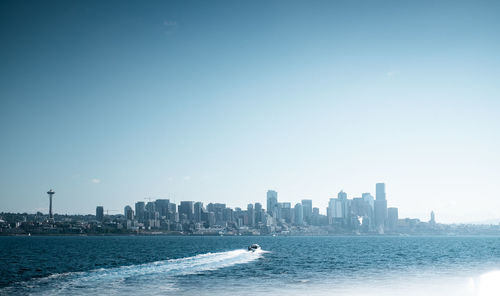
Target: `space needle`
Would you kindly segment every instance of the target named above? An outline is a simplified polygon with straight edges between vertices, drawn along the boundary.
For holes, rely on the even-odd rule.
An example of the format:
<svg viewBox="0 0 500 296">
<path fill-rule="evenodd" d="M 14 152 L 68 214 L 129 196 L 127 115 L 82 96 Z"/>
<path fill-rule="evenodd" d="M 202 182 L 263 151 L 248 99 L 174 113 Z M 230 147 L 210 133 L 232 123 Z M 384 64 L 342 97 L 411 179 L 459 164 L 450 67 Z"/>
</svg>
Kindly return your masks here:
<svg viewBox="0 0 500 296">
<path fill-rule="evenodd" d="M 52 197 L 55 193 L 51 188 L 47 193 L 49 196 L 49 219 L 53 219 L 52 206 Z"/>
</svg>

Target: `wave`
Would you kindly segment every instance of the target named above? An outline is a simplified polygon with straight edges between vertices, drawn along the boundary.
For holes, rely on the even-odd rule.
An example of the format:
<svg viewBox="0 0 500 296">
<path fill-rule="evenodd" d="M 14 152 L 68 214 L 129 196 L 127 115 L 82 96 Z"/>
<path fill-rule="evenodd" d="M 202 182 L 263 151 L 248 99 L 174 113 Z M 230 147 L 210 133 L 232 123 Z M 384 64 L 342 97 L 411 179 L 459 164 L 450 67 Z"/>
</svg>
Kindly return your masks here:
<svg viewBox="0 0 500 296">
<path fill-rule="evenodd" d="M 100 269 L 83 272 L 75 272 L 55 274 L 45 278 L 25 282 L 22 286 L 15 287 L 11 287 L 3 291 L 0 290 L 0 295 L 13 289 L 17 292 L 28 289 L 31 294 L 53 295 L 60 294 L 78 294 L 77 291 L 82 291 L 98 293 L 102 293 L 105 286 L 107 291 L 122 290 L 127 287 L 127 283 L 132 288 L 136 283 L 153 282 L 161 281 L 161 289 L 168 291 L 175 290 L 175 277 L 206 272 L 241 264 L 246 264 L 261 258 L 266 251 L 260 250 L 254 252 L 250 252 L 246 250 L 240 249 L 230 251 L 200 254 L 195 256 L 176 259 L 172 259 L 136 265 Z"/>
</svg>

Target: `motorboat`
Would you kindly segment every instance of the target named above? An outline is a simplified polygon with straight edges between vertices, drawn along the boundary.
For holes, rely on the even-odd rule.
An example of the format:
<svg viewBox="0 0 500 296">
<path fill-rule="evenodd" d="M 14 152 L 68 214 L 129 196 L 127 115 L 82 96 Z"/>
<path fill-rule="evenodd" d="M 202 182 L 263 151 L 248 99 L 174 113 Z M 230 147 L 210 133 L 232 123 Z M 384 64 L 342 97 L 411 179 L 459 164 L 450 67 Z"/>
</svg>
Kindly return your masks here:
<svg viewBox="0 0 500 296">
<path fill-rule="evenodd" d="M 253 244 L 249 246 L 248 247 L 248 251 L 250 251 L 254 252 L 261 249 L 261 247 L 257 244 Z"/>
</svg>

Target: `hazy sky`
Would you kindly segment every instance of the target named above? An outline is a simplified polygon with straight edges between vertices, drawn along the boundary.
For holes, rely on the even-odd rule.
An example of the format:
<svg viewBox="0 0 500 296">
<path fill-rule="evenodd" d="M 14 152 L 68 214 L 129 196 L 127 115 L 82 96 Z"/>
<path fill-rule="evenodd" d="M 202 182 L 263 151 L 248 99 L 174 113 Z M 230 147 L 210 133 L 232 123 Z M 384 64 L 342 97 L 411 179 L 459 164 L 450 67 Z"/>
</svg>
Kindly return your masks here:
<svg viewBox="0 0 500 296">
<path fill-rule="evenodd" d="M 146 198 L 214 202 L 244 207 L 250 202 L 264 202 L 267 189 L 278 190 L 278 200 L 294 202 L 310 197 L 323 214 L 328 201 L 342 189 L 352 198 L 367 192 L 375 193 L 375 182 L 386 182 L 388 204 L 399 208 L 400 217 L 415 217 L 427 220 L 434 209 L 438 222 L 473 221 L 500 217 L 500 1 L 291 1 L 279 1 L 0 1 L 0 211 L 48 212 L 47 189 L 55 189 L 54 210 L 58 213 L 94 213 L 96 204 L 121 213 L 124 206 Z"/>
</svg>

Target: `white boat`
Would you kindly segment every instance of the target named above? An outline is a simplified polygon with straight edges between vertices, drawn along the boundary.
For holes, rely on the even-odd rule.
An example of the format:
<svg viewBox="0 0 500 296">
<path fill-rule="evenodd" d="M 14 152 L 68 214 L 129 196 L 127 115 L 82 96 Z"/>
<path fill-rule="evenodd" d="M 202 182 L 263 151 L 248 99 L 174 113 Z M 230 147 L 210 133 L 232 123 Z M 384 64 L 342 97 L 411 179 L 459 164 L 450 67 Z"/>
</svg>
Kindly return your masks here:
<svg viewBox="0 0 500 296">
<path fill-rule="evenodd" d="M 254 252 L 261 249 L 261 247 L 257 244 L 253 244 L 249 246 L 248 247 L 248 251 L 250 251 Z"/>
</svg>

